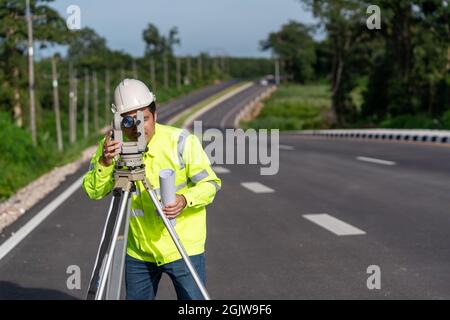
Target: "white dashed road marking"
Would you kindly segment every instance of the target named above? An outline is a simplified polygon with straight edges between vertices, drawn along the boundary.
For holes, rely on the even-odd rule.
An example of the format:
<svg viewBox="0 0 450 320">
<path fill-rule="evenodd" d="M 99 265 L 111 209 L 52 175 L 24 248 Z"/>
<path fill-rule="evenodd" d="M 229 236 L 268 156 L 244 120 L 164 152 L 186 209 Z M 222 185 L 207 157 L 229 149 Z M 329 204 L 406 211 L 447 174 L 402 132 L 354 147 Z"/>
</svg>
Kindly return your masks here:
<svg viewBox="0 0 450 320">
<path fill-rule="evenodd" d="M 307 214 L 302 216 L 312 222 L 318 225 L 339 236 L 352 235 L 362 235 L 367 233 L 363 231 L 334 217 L 327 214 Z"/>
<path fill-rule="evenodd" d="M 379 164 L 392 166 L 397 164 L 396 163 L 396 162 L 379 159 L 367 157 L 359 156 L 355 159 L 362 161 Z"/>
<path fill-rule="evenodd" d="M 280 144 L 279 147 L 279 149 L 284 150 L 294 150 L 294 147 L 293 146 L 285 145 Z"/>
<path fill-rule="evenodd" d="M 230 171 L 230 170 L 224 167 L 217 166 L 213 166 L 212 168 L 215 173 L 220 174 L 225 173 L 229 173 Z"/>
<path fill-rule="evenodd" d="M 258 182 L 244 182 L 240 184 L 245 188 L 246 188 L 255 193 L 273 193 L 274 191 L 274 190 Z"/>
</svg>

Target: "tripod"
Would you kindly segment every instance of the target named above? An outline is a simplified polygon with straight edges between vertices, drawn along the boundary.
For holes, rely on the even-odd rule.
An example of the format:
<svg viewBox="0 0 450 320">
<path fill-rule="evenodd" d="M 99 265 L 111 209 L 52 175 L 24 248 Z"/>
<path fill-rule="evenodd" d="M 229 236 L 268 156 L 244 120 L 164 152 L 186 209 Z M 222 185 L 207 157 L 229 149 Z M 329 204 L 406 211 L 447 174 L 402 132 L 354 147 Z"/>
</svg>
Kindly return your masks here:
<svg viewBox="0 0 450 320">
<path fill-rule="evenodd" d="M 90 283 L 87 295 L 87 300 L 102 300 L 107 289 L 106 298 L 120 299 L 120 294 L 124 263 L 126 252 L 129 223 L 131 202 L 131 193 L 136 189 L 136 182 L 140 181 L 143 185 L 150 197 L 155 207 L 157 212 L 164 224 L 202 294 L 205 300 L 211 300 L 208 293 L 192 264 L 190 259 L 181 243 L 179 238 L 170 221 L 163 212 L 161 204 L 152 186 L 145 176 L 145 170 L 141 158 L 142 154 L 122 155 L 123 164 L 132 164 L 138 166 L 119 167 L 114 171 L 115 185 L 113 191 L 113 196 L 104 228 L 100 245 Z M 123 251 L 120 253 L 116 253 L 119 233 L 125 217 L 124 240 Z M 111 276 L 114 272 L 113 263 L 113 257 L 119 255 L 120 261 L 116 273 L 116 277 Z M 111 291 L 115 291 L 111 295 Z"/>
</svg>

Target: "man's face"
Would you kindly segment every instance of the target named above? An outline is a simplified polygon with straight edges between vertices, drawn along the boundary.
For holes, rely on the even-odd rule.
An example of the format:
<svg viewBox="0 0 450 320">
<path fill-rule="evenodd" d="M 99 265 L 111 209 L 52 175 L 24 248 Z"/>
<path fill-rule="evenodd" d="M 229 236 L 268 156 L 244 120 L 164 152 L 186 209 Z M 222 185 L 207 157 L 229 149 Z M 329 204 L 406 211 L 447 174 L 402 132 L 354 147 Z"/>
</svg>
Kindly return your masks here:
<svg viewBox="0 0 450 320">
<path fill-rule="evenodd" d="M 122 114 L 122 117 L 129 116 L 136 118 L 137 111 L 143 111 L 144 115 L 144 126 L 146 142 L 148 143 L 152 137 L 154 133 L 155 129 L 156 118 L 156 111 L 154 115 L 150 111 L 148 107 L 145 107 L 138 110 L 132 111 Z M 137 139 L 137 127 L 133 126 L 132 128 L 127 128 L 121 127 L 124 134 L 128 139 L 133 140 Z"/>
</svg>

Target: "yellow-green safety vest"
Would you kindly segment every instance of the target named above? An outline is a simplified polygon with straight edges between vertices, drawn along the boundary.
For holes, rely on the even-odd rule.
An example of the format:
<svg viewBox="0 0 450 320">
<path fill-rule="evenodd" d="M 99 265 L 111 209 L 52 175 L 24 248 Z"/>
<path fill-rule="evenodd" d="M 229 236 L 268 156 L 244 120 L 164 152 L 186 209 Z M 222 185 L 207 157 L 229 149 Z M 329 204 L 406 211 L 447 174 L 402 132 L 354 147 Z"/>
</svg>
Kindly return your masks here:
<svg viewBox="0 0 450 320">
<path fill-rule="evenodd" d="M 182 194 L 186 199 L 187 203 L 186 207 L 176 219 L 175 229 L 189 256 L 203 253 L 205 249 L 206 233 L 206 211 L 205 206 L 212 202 L 216 193 L 221 187 L 221 181 L 211 168 L 210 162 L 198 138 L 186 130 L 156 123 L 154 135 L 148 144 L 148 151 L 143 154 L 146 176 L 159 197 L 159 172 L 163 169 L 171 169 L 175 171 L 176 194 Z M 141 182 L 136 182 L 136 193 L 132 195 L 130 223 L 127 250 L 127 254 L 137 259 L 163 265 L 182 258 L 181 257 L 161 219 L 157 214 L 153 203 Z M 99 143 L 98 149 L 92 158 L 90 167 L 83 180 L 83 187 L 89 198 L 96 200 L 101 199 L 110 193 L 114 186 L 114 164 L 106 167 L 99 163 L 105 137 Z"/>
</svg>

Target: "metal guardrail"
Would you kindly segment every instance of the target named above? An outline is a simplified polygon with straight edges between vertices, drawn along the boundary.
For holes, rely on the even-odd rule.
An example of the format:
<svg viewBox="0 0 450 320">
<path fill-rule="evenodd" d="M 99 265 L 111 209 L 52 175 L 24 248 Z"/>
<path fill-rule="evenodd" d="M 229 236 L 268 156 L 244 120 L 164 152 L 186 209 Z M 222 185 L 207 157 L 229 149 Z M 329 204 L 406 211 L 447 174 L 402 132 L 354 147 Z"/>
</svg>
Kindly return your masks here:
<svg viewBox="0 0 450 320">
<path fill-rule="evenodd" d="M 450 143 L 450 130 L 439 130 L 417 129 L 412 130 L 406 129 L 334 129 L 332 130 L 307 130 L 296 132 L 299 134 L 305 135 L 320 136 L 339 138 L 351 138 L 374 139 L 380 140 L 403 141 L 423 142 L 446 143 Z"/>
</svg>

